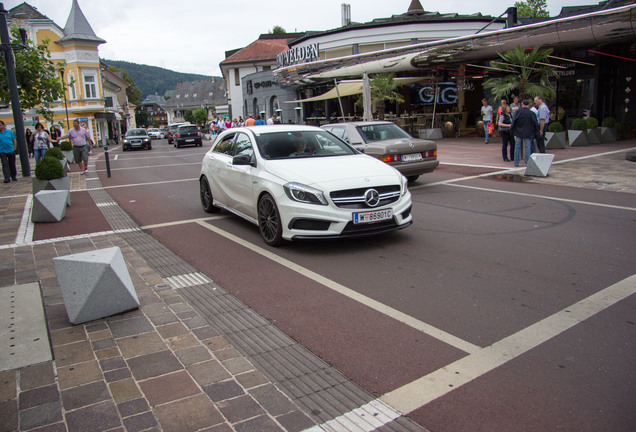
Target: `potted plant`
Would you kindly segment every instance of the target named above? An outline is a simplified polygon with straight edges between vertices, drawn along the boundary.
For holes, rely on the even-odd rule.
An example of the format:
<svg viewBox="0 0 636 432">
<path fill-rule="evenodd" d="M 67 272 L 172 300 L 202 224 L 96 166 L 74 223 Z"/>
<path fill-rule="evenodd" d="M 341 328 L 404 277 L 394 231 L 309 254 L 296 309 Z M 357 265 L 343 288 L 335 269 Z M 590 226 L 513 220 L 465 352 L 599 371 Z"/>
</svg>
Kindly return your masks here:
<svg viewBox="0 0 636 432">
<path fill-rule="evenodd" d="M 601 140 L 603 143 L 608 142 L 612 142 L 617 141 L 617 121 L 612 117 L 607 117 L 603 119 L 601 129 L 600 127 L 601 135 Z"/>
<path fill-rule="evenodd" d="M 589 145 L 587 139 L 587 131 L 586 133 L 587 125 L 587 121 L 583 118 L 577 118 L 572 122 L 572 126 L 568 130 L 568 138 L 570 146 L 585 146 Z"/>
<path fill-rule="evenodd" d="M 449 137 L 454 137 L 456 133 L 455 128 L 455 122 L 454 124 L 455 119 L 454 116 L 450 115 L 446 115 L 444 118 L 444 129 L 443 127 L 444 136 L 448 138 Z"/>
<path fill-rule="evenodd" d="M 587 138 L 589 144 L 601 144 L 601 133 L 598 127 L 598 120 L 593 117 L 589 117 L 585 119 L 587 126 Z"/>
<path fill-rule="evenodd" d="M 559 122 L 550 122 L 548 125 L 548 130 L 545 135 L 546 141 L 546 149 L 562 149 L 566 148 L 566 134 L 564 130 L 563 125 Z"/>
<path fill-rule="evenodd" d="M 42 159 L 36 163 L 35 170 L 35 176 L 32 181 L 33 195 L 42 190 L 66 190 L 70 192 L 70 180 L 66 175 L 63 167 L 58 158 L 51 156 L 56 152 L 50 153 L 47 151 Z M 67 196 L 67 205 L 70 206 L 70 193 Z"/>
<path fill-rule="evenodd" d="M 66 140 L 61 142 L 59 147 L 67 161 L 72 164 L 74 161 L 73 150 L 72 145 L 68 140 L 67 142 Z"/>
<path fill-rule="evenodd" d="M 70 169 L 68 161 L 65 157 L 59 147 L 52 147 L 48 149 L 47 149 L 43 156 L 47 156 L 52 157 L 60 161 L 61 164 L 64 169 L 65 176 L 70 170 Z"/>
</svg>

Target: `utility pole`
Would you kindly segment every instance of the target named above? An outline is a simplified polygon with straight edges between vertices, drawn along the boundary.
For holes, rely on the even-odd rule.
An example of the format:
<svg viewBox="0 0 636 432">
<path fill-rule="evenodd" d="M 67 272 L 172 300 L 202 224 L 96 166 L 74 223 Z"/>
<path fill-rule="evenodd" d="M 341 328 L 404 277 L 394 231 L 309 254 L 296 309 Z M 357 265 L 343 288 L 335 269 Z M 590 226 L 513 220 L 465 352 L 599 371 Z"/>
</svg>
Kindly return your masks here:
<svg viewBox="0 0 636 432">
<path fill-rule="evenodd" d="M 24 49 L 26 44 L 26 31 L 20 28 L 20 33 L 23 43 L 22 45 L 15 45 L 11 43 L 6 18 L 8 11 L 5 10 L 3 3 L 0 3 L 0 30 L 1 48 L 4 54 L 7 77 L 11 100 L 11 106 L 13 114 L 22 172 L 22 177 L 30 177 L 31 173 L 23 119 L 16 79 L 15 74 L 15 61 L 13 49 Z"/>
</svg>

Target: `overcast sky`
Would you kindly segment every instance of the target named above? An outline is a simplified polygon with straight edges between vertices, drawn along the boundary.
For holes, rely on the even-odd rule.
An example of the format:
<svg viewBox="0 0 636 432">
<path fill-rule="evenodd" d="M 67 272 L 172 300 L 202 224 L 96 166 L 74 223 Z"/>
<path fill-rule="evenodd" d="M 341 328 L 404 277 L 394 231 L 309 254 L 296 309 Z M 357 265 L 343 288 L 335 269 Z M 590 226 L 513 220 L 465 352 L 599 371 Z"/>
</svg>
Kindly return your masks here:
<svg viewBox="0 0 636 432">
<path fill-rule="evenodd" d="M 202 0 L 79 0 L 80 7 L 97 35 L 108 42 L 99 46 L 100 57 L 162 67 L 176 71 L 221 76 L 219 64 L 225 57 L 225 51 L 241 48 L 256 40 L 260 34 L 269 32 L 276 25 L 283 27 L 287 32 L 318 31 L 333 29 L 341 26 L 341 3 L 351 4 L 351 19 L 355 22 L 364 22 L 406 12 L 412 0 L 293 0 L 274 2 L 247 0 L 236 1 Z M 515 1 L 444 1 L 420 0 L 424 10 L 445 13 L 476 14 L 498 16 L 506 10 L 508 3 L 511 7 Z M 73 0 L 28 0 L 29 4 L 54 21 L 61 27 L 65 26 Z M 586 4 L 597 4 L 599 0 L 547 0 L 550 16 L 558 15 L 562 6 Z M 8 10 L 23 2 L 23 0 L 4 0 L 4 6 Z"/>
</svg>

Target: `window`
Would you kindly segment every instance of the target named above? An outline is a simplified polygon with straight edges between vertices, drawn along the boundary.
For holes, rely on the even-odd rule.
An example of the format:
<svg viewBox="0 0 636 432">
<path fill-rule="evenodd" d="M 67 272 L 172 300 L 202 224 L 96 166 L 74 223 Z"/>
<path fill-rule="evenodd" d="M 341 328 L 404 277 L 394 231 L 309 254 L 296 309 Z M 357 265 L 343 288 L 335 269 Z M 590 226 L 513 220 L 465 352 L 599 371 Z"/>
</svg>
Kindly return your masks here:
<svg viewBox="0 0 636 432">
<path fill-rule="evenodd" d="M 93 75 L 84 75 L 85 93 L 85 98 L 88 99 L 92 99 L 97 98 L 97 90 L 95 76 Z"/>
<path fill-rule="evenodd" d="M 248 155 L 252 156 L 254 152 L 253 149 L 252 144 L 249 138 L 246 134 L 241 133 L 237 137 L 235 148 L 235 155 Z"/>
<path fill-rule="evenodd" d="M 197 97 L 197 93 L 194 93 L 193 96 L 193 98 L 196 98 Z"/>
<path fill-rule="evenodd" d="M 222 153 L 226 154 L 230 156 L 233 156 L 234 152 L 234 135 L 228 135 L 225 139 L 217 144 L 214 149 L 214 152 Z"/>
<path fill-rule="evenodd" d="M 105 107 L 113 107 L 113 97 L 111 96 L 109 96 L 104 98 L 105 102 Z"/>
<path fill-rule="evenodd" d="M 74 76 L 71 72 L 68 76 L 68 83 L 69 85 L 68 89 L 69 93 L 69 98 L 72 100 L 77 99 L 75 87 L 75 80 Z"/>
<path fill-rule="evenodd" d="M 240 72 L 238 68 L 234 69 L 234 78 L 235 84 L 236 86 L 240 86 Z"/>
</svg>

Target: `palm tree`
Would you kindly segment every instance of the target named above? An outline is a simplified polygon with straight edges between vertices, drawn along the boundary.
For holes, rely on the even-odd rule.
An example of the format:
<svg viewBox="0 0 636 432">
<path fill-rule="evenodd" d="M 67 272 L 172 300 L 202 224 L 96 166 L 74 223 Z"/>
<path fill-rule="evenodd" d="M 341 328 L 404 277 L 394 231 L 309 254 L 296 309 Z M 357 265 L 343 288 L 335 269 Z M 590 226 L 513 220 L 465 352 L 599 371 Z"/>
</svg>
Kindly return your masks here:
<svg viewBox="0 0 636 432">
<path fill-rule="evenodd" d="M 398 103 L 402 103 L 405 99 L 398 90 L 400 88 L 401 84 L 394 79 L 395 75 L 392 73 L 384 73 L 380 74 L 375 74 L 370 81 L 371 98 L 373 103 L 378 103 L 377 107 L 379 120 L 384 120 L 385 108 L 385 102 Z M 362 97 L 357 102 L 360 106 L 362 103 Z"/>
<path fill-rule="evenodd" d="M 551 79 L 559 79 L 555 67 L 549 63 L 553 49 L 542 49 L 538 46 L 527 52 L 520 46 L 516 46 L 513 50 L 503 53 L 497 53 L 503 61 L 491 61 L 491 66 L 498 69 L 503 69 L 508 72 L 503 77 L 486 79 L 483 86 L 490 89 L 497 99 L 514 94 L 519 95 L 520 99 L 531 99 L 535 96 L 540 95 L 547 100 L 553 99 L 555 95 L 555 86 Z"/>
</svg>

